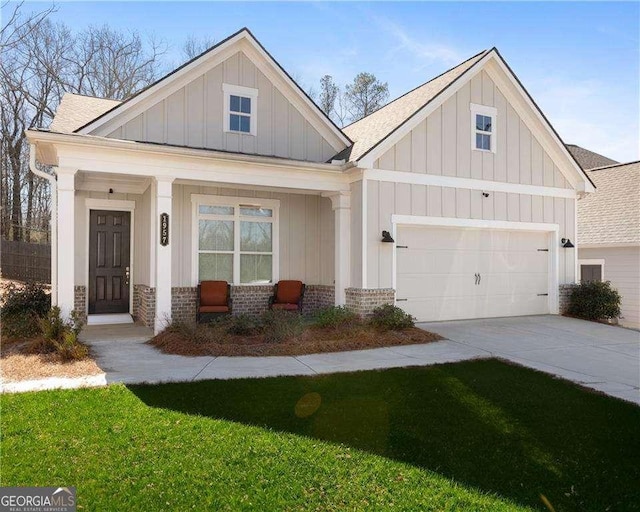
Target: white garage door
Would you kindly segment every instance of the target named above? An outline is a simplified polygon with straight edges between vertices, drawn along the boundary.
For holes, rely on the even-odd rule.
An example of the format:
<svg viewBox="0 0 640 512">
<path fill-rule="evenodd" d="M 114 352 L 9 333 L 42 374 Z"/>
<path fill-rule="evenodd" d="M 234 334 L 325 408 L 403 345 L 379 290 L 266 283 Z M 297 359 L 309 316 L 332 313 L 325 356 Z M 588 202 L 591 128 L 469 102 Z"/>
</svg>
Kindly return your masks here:
<svg viewBox="0 0 640 512">
<path fill-rule="evenodd" d="M 487 230 L 405 226 L 397 228 L 396 271 L 397 305 L 414 316 L 420 321 L 431 321 L 540 314 L 549 314 L 548 290 L 549 252 L 545 251 L 548 247 L 548 234 L 543 232 Z"/>
</svg>

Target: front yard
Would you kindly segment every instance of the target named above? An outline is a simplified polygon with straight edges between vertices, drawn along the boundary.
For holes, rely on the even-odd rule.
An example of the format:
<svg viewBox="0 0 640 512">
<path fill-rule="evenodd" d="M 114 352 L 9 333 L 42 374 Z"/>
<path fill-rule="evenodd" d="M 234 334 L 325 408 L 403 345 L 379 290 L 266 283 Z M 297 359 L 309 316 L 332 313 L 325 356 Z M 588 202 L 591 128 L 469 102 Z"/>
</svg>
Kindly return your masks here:
<svg viewBox="0 0 640 512">
<path fill-rule="evenodd" d="M 88 510 L 336 510 L 353 509 L 448 510 L 634 510 L 639 502 L 640 408 L 535 372 L 492 359 L 437 366 L 321 376 L 222 381 L 45 392 L 2 396 L 2 485 L 77 485 L 79 505 Z"/>
</svg>

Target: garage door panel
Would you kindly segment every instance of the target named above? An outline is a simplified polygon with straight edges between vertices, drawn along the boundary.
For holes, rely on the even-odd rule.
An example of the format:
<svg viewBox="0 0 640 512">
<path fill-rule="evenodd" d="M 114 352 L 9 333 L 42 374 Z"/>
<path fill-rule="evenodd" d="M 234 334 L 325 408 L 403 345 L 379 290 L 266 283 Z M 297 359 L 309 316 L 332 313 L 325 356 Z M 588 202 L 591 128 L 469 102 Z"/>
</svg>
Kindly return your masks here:
<svg viewBox="0 0 640 512">
<path fill-rule="evenodd" d="M 538 250 L 548 247 L 548 233 L 533 232 L 440 228 L 414 226 L 399 228 L 397 232 L 398 245 L 406 245 L 406 249 L 398 248 L 396 253 L 397 261 L 396 282 L 398 305 L 422 321 L 436 321 L 441 320 L 548 313 L 548 280 L 549 252 Z M 482 276 L 477 285 L 475 276 L 477 272 Z"/>
</svg>

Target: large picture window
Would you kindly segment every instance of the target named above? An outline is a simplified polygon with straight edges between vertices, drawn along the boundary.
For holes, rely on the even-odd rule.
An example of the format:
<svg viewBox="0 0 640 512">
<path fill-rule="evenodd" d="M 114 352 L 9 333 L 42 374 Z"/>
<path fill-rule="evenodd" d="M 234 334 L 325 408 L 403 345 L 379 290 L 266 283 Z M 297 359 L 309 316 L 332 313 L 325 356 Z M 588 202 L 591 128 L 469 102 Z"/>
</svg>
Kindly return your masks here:
<svg viewBox="0 0 640 512">
<path fill-rule="evenodd" d="M 250 198 L 230 198 L 218 196 L 198 196 L 191 196 L 194 207 L 194 281 L 199 282 L 205 280 L 224 280 L 234 284 L 265 284 L 275 282 L 277 269 L 277 220 L 280 201 L 272 200 L 262 200 L 255 202 Z"/>
</svg>

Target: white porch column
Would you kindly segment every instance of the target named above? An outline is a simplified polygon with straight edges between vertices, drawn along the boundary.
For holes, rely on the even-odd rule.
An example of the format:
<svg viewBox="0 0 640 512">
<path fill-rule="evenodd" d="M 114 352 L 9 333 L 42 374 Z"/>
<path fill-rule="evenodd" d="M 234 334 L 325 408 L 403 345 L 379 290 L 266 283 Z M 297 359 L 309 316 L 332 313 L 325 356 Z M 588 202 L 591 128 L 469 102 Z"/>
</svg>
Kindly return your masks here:
<svg viewBox="0 0 640 512">
<path fill-rule="evenodd" d="M 331 199 L 334 212 L 335 246 L 335 261 L 334 265 L 335 285 L 335 305 L 344 305 L 346 302 L 346 294 L 345 290 L 350 286 L 350 266 L 351 224 L 350 191 L 341 191 L 333 193 L 325 193 L 324 196 Z"/>
<path fill-rule="evenodd" d="M 77 169 L 59 167 L 56 171 L 57 179 L 57 260 L 57 304 L 60 308 L 63 318 L 68 317 L 74 308 L 75 298 L 75 250 L 85 250 L 85 247 L 76 247 L 75 240 L 75 176 Z"/>
<path fill-rule="evenodd" d="M 156 225 L 155 250 L 156 257 L 155 272 L 155 286 L 156 290 L 155 313 L 155 326 L 154 330 L 156 334 L 165 328 L 171 320 L 171 307 L 172 265 L 171 259 L 173 234 L 170 226 L 172 218 L 172 189 L 173 177 L 155 177 L 155 221 L 151 221 L 151 226 Z M 168 238 L 162 241 L 163 229 L 160 217 L 164 214 L 168 215 Z"/>
</svg>

